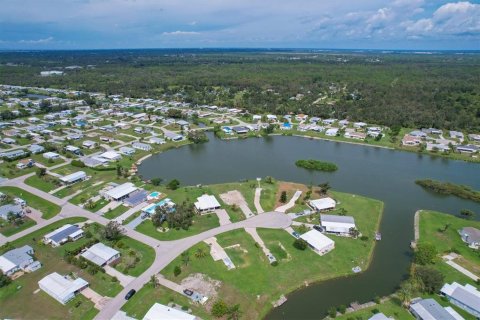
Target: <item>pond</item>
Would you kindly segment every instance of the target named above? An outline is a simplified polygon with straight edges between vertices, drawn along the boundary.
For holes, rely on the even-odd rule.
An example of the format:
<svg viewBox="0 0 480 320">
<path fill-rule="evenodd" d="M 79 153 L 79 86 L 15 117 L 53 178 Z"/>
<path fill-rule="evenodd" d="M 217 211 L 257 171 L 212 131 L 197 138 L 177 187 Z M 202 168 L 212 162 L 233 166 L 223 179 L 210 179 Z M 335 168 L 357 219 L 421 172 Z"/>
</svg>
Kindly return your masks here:
<svg viewBox="0 0 480 320">
<path fill-rule="evenodd" d="M 215 138 L 210 134 L 210 143 L 198 145 L 190 145 L 152 156 L 139 166 L 139 174 L 146 178 L 160 177 L 165 180 L 178 179 L 184 185 L 221 183 L 270 176 L 280 180 L 299 182 L 313 185 L 328 181 L 335 190 L 363 195 L 384 201 L 385 209 L 380 229 L 383 240 L 377 243 L 372 264 L 366 272 L 348 277 L 318 283 L 289 294 L 287 303 L 269 313 L 266 319 L 322 318 L 330 306 L 347 305 L 354 301 L 365 302 L 375 297 L 390 294 L 407 275 L 411 259 L 410 242 L 413 238 L 413 216 L 418 209 L 428 209 L 457 214 L 464 208 L 480 213 L 480 204 L 450 196 L 442 196 L 428 192 L 413 183 L 417 179 L 429 178 L 467 185 L 480 190 L 480 164 L 449 160 L 444 158 L 359 145 L 294 137 L 280 136 L 225 141 Z M 315 159 L 336 163 L 340 170 L 332 173 L 312 172 L 295 166 L 295 161 L 300 159 Z"/>
</svg>

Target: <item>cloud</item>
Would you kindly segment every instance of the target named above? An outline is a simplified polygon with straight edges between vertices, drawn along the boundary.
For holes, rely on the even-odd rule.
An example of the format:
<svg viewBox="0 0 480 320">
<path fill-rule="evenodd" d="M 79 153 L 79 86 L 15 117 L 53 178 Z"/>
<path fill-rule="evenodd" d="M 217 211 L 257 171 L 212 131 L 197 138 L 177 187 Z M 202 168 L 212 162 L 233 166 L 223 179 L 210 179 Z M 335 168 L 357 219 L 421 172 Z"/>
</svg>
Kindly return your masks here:
<svg viewBox="0 0 480 320">
<path fill-rule="evenodd" d="M 169 36 L 182 36 L 195 35 L 199 35 L 200 33 L 201 32 L 188 31 L 184 31 L 176 30 L 178 31 L 168 32 L 163 32 L 162 35 Z"/>
<path fill-rule="evenodd" d="M 18 43 L 23 44 L 40 45 L 42 45 L 50 43 L 54 40 L 54 38 L 50 36 L 50 37 L 42 39 L 32 40 L 19 40 Z"/>
</svg>

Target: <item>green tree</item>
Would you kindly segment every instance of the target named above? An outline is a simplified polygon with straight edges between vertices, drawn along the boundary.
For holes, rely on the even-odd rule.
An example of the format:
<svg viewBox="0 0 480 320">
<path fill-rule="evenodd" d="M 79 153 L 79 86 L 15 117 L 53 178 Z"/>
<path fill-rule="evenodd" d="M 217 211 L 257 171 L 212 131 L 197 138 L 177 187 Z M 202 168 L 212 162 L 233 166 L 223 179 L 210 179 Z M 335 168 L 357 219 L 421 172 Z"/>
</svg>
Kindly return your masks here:
<svg viewBox="0 0 480 320">
<path fill-rule="evenodd" d="M 300 250 L 306 250 L 307 246 L 308 248 L 308 243 L 304 240 L 300 238 L 296 238 L 293 244 L 293 246 L 296 248 Z"/>
<path fill-rule="evenodd" d="M 329 183 L 330 182 L 324 182 L 326 183 L 322 183 L 317 186 L 320 188 L 320 194 L 325 195 L 328 193 L 328 189 L 329 191 L 331 187 Z"/>
<path fill-rule="evenodd" d="M 45 176 L 47 171 L 46 168 L 45 168 L 41 167 L 43 168 L 38 168 L 36 172 L 36 175 L 39 177 L 43 177 Z"/>
<path fill-rule="evenodd" d="M 162 179 L 158 177 L 151 179 L 151 184 L 155 186 L 159 186 L 163 180 L 164 179 Z"/>
<path fill-rule="evenodd" d="M 432 294 L 438 292 L 444 284 L 444 275 L 440 272 L 434 268 L 427 266 L 418 266 L 415 271 L 415 276 L 422 282 L 423 286 L 423 290 L 427 293 Z"/>
<path fill-rule="evenodd" d="M 182 262 L 186 267 L 190 262 L 190 254 L 188 250 L 183 252 L 182 251 L 181 258 Z"/>
<path fill-rule="evenodd" d="M 179 266 L 175 266 L 173 272 L 175 277 L 176 277 L 181 274 L 181 268 Z"/>
<path fill-rule="evenodd" d="M 433 244 L 429 243 L 419 243 L 417 246 L 415 253 L 415 262 L 418 264 L 422 265 L 433 264 L 435 261 L 436 257 L 438 253 L 436 248 Z"/>
<path fill-rule="evenodd" d="M 125 233 L 125 229 L 118 222 L 114 221 L 110 221 L 103 229 L 101 234 L 103 239 L 111 241 L 115 241 L 120 239 L 123 235 Z"/>
<path fill-rule="evenodd" d="M 213 316 L 218 318 L 222 317 L 228 313 L 229 312 L 229 308 L 227 304 L 222 300 L 219 300 L 215 302 L 212 307 L 211 312 Z"/>
<path fill-rule="evenodd" d="M 240 305 L 238 304 L 236 304 L 232 306 L 228 309 L 227 315 L 228 313 L 228 319 L 231 320 L 236 320 L 240 319 L 242 312 L 240 309 Z"/>
<path fill-rule="evenodd" d="M 160 284 L 158 278 L 154 275 L 152 275 L 150 279 L 150 284 L 155 288 L 157 288 Z"/>
<path fill-rule="evenodd" d="M 0 270 L 0 288 L 6 286 L 11 283 L 11 279 L 7 276 L 4 274 L 2 270 Z"/>
<path fill-rule="evenodd" d="M 180 184 L 179 180 L 175 179 L 172 179 L 167 185 L 167 189 L 174 190 L 178 189 L 178 188 Z"/>
<path fill-rule="evenodd" d="M 156 228 L 160 227 L 162 224 L 167 218 L 168 213 L 168 209 L 167 206 L 163 205 L 165 206 L 157 206 L 154 213 L 151 217 L 151 220 L 153 224 Z"/>
<path fill-rule="evenodd" d="M 473 211 L 466 209 L 462 209 L 460 212 L 462 216 L 466 218 L 466 219 L 470 219 L 474 217 L 475 213 Z"/>
<path fill-rule="evenodd" d="M 286 203 L 287 201 L 287 193 L 286 191 L 282 191 L 280 198 L 280 202 L 282 203 Z"/>
<path fill-rule="evenodd" d="M 207 253 L 206 252 L 203 248 L 198 248 L 195 252 L 195 257 L 200 259 L 201 258 L 202 258 L 206 257 Z"/>
</svg>

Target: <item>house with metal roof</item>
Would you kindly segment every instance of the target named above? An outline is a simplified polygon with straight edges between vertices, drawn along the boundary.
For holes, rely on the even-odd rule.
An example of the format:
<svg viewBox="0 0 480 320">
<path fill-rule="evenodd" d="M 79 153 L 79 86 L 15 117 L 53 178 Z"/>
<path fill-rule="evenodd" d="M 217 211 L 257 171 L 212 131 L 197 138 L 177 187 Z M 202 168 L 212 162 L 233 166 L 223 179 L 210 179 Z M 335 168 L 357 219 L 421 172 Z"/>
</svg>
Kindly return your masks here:
<svg viewBox="0 0 480 320">
<path fill-rule="evenodd" d="M 129 147 L 123 146 L 118 149 L 118 150 L 121 154 L 129 156 L 130 155 L 131 155 L 135 153 L 135 149 Z"/>
<path fill-rule="evenodd" d="M 463 241 L 468 244 L 468 246 L 474 249 L 478 249 L 480 246 L 480 230 L 476 228 L 472 227 L 466 227 L 458 231 Z"/>
<path fill-rule="evenodd" d="M 416 319 L 423 320 L 455 320 L 464 319 L 461 317 L 457 319 L 456 315 L 460 316 L 454 310 L 450 308 L 449 309 L 442 307 L 436 300 L 429 298 L 431 299 L 422 299 L 414 300 L 409 309 L 412 314 Z"/>
<path fill-rule="evenodd" d="M 457 306 L 476 317 L 476 318 L 480 318 L 480 292 L 473 285 L 467 284 L 463 286 L 455 282 L 451 284 L 446 284 L 441 288 L 440 293 L 446 297 L 451 303 Z"/>
<path fill-rule="evenodd" d="M 132 193 L 138 189 L 133 183 L 129 182 L 116 186 L 113 188 L 107 191 L 105 191 L 103 195 L 104 195 L 106 199 L 111 200 L 119 201 L 124 199 L 126 198 Z"/>
<path fill-rule="evenodd" d="M 173 141 L 180 141 L 184 139 L 185 138 L 181 135 L 173 132 L 168 131 L 164 133 L 166 139 Z"/>
<path fill-rule="evenodd" d="M 321 214 L 320 219 L 320 223 L 322 227 L 324 227 L 326 232 L 333 233 L 341 235 L 350 235 L 350 229 L 356 229 L 354 218 L 351 216 L 329 215 L 325 214 Z"/>
<path fill-rule="evenodd" d="M 217 200 L 214 195 L 207 195 L 205 194 L 197 198 L 197 202 L 194 203 L 195 208 L 198 213 L 204 213 L 211 212 L 221 207 L 220 203 Z"/>
<path fill-rule="evenodd" d="M 101 267 L 108 265 L 116 261 L 120 258 L 120 252 L 112 248 L 101 243 L 96 243 L 81 254 L 82 257 L 91 262 Z"/>
<path fill-rule="evenodd" d="M 334 249 L 335 245 L 334 241 L 329 238 L 316 230 L 310 230 L 299 237 L 304 240 L 305 240 L 314 251 L 320 255 L 324 255 Z"/>
<path fill-rule="evenodd" d="M 57 247 L 69 241 L 75 241 L 82 237 L 84 233 L 82 229 L 75 225 L 67 224 L 49 233 L 43 237 L 44 244 L 49 244 L 53 246 L 53 247 Z"/>
<path fill-rule="evenodd" d="M 23 270 L 23 271 L 30 272 L 34 271 L 40 268 L 41 264 L 33 258 L 34 251 L 32 247 L 25 245 L 25 246 L 11 250 L 0 256 L 0 269 L 5 275 L 10 276 L 14 274 L 15 272 Z"/>
<path fill-rule="evenodd" d="M 373 315 L 373 316 L 368 319 L 369 320 L 394 320 L 394 318 L 388 317 L 384 314 L 380 312 Z"/>
<path fill-rule="evenodd" d="M 160 319 L 165 320 L 197 320 L 196 316 L 190 314 L 184 311 L 174 308 L 157 303 L 155 303 L 148 311 L 144 316 L 143 320 L 156 320 Z"/>
<path fill-rule="evenodd" d="M 16 150 L 5 152 L 0 153 L 0 157 L 8 159 L 15 159 L 27 156 L 27 152 L 21 149 L 17 149 L 19 150 Z"/>
<path fill-rule="evenodd" d="M 36 144 L 32 144 L 28 149 L 31 153 L 36 154 L 44 152 L 45 148 L 43 146 Z"/>
<path fill-rule="evenodd" d="M 336 201 L 329 197 L 324 198 L 311 200 L 308 203 L 311 208 L 319 212 L 322 211 L 330 210 L 334 209 L 336 205 Z"/>
<path fill-rule="evenodd" d="M 150 151 L 152 150 L 152 146 L 148 144 L 139 142 L 133 142 L 132 145 L 133 148 L 145 151 Z"/>
<path fill-rule="evenodd" d="M 20 217 L 24 216 L 24 211 L 22 206 L 18 204 L 5 204 L 7 205 L 0 206 L 0 218 L 5 219 L 3 220 L 8 220 L 8 217 L 10 213 L 18 217 Z"/>
<path fill-rule="evenodd" d="M 79 171 L 74 173 L 73 173 L 60 178 L 60 181 L 64 184 L 69 185 L 87 179 L 87 174 L 83 171 Z"/>
<path fill-rule="evenodd" d="M 88 282 L 81 278 L 73 279 L 66 277 L 54 272 L 41 279 L 38 283 L 40 288 L 60 303 L 65 304 L 74 298 L 76 294 L 80 293 L 81 291 L 89 286 Z"/>
</svg>

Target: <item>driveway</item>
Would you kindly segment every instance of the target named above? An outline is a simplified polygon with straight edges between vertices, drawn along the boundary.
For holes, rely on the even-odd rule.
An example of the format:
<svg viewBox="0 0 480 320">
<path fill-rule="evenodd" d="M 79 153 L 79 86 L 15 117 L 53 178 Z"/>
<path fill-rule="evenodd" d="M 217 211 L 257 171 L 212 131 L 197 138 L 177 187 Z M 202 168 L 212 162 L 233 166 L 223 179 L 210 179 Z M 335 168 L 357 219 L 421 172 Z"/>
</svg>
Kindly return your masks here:
<svg viewBox="0 0 480 320">
<path fill-rule="evenodd" d="M 231 205 L 235 205 L 239 207 L 240 209 L 244 214 L 247 219 L 253 217 L 254 215 L 250 208 L 249 209 L 248 205 L 243 196 L 238 190 L 233 190 L 226 193 L 220 194 L 220 197 L 226 204 Z"/>
<path fill-rule="evenodd" d="M 258 214 L 263 213 L 264 213 L 264 211 L 261 205 L 260 201 L 262 188 L 256 188 L 255 192 L 254 203 L 256 209 Z"/>
<path fill-rule="evenodd" d="M 291 208 L 295 206 L 295 202 L 298 200 L 302 193 L 302 191 L 298 190 L 297 190 L 294 195 L 289 202 L 275 209 L 275 211 L 280 212 L 285 212 Z"/>
<path fill-rule="evenodd" d="M 120 284 L 124 287 L 126 286 L 135 279 L 135 277 L 127 275 L 124 274 L 120 272 L 112 267 L 107 265 L 107 266 L 104 267 L 106 273 L 113 277 L 115 277 L 119 280 Z"/>
</svg>

